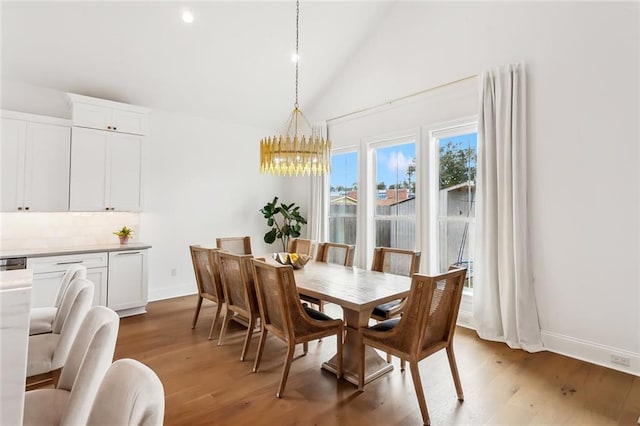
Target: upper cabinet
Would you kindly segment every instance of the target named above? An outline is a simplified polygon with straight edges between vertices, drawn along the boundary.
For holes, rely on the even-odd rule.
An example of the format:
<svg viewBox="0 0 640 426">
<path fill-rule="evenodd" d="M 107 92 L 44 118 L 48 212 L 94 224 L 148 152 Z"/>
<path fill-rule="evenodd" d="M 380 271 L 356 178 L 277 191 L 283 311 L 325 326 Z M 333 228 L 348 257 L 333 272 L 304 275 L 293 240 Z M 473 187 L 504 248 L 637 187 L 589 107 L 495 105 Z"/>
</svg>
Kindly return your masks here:
<svg viewBox="0 0 640 426">
<path fill-rule="evenodd" d="M 83 128 L 74 127 L 72 135 L 70 194 L 70 211 L 141 211 L 141 180 L 142 136 L 99 131 Z"/>
<path fill-rule="evenodd" d="M 137 106 L 79 95 L 73 94 L 68 94 L 68 98 L 72 108 L 72 118 L 73 126 L 123 133 L 127 133 L 139 135 L 147 135 L 147 117 L 148 109 Z"/>
<path fill-rule="evenodd" d="M 4 212 L 29 211 L 49 212 L 54 211 L 67 211 L 69 207 L 70 134 L 70 122 L 67 120 L 22 113 L 3 111 L 1 121 L 0 160 L 0 210 Z"/>
<path fill-rule="evenodd" d="M 147 117 L 148 109 L 130 105 L 72 94 L 68 94 L 72 109 L 72 122 L 73 126 L 71 156 L 70 197 L 70 211 L 142 211 L 142 159 L 144 135 L 147 131 Z"/>
</svg>

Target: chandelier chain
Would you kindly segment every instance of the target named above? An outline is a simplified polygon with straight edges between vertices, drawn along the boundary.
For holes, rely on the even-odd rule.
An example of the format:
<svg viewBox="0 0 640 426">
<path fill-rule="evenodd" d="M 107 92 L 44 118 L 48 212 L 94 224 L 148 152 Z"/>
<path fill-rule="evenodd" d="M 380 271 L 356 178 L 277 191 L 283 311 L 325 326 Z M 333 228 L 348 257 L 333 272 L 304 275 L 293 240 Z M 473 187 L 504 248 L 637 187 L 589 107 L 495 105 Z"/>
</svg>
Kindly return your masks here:
<svg viewBox="0 0 640 426">
<path fill-rule="evenodd" d="M 295 81 L 295 106 L 296 110 L 299 106 L 298 101 L 298 89 L 299 57 L 299 0 L 297 0 L 296 3 L 296 48 L 295 46 L 296 52 L 295 51 L 296 58 Z"/>
</svg>

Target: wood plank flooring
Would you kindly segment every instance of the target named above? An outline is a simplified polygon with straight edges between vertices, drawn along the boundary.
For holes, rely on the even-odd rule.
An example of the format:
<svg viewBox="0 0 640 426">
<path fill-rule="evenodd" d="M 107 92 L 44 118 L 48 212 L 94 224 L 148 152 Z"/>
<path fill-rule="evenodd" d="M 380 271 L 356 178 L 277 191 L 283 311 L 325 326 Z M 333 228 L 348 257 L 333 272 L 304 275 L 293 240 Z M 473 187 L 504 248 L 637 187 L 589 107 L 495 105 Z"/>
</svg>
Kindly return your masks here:
<svg viewBox="0 0 640 426">
<path fill-rule="evenodd" d="M 365 386 L 365 392 L 358 392 L 355 386 L 320 369 L 320 364 L 334 354 L 336 349 L 335 338 L 310 343 L 308 356 L 302 356 L 302 346 L 297 350 L 282 400 L 275 397 L 285 353 L 285 346 L 275 338 L 268 337 L 259 373 L 252 372 L 259 336 L 254 333 L 247 361 L 239 362 L 245 329 L 232 321 L 223 346 L 217 346 L 218 329 L 210 342 L 207 338 L 214 310 L 212 304 L 205 300 L 196 328 L 191 330 L 196 295 L 149 303 L 147 314 L 121 319 L 115 359 L 134 358 L 150 366 L 159 376 L 164 386 L 166 398 L 165 425 L 418 425 L 422 422 L 409 370 L 401 373 L 398 360 L 394 358 L 395 370 Z M 461 404 L 458 400 L 444 350 L 422 361 L 420 368 L 432 425 L 635 425 L 640 415 L 640 378 L 548 352 L 533 354 L 509 349 L 507 345 L 479 340 L 473 331 L 458 327 L 454 343 L 465 399 Z M 326 309 L 330 315 L 340 319 L 342 313 L 339 307 L 330 304 Z"/>
</svg>

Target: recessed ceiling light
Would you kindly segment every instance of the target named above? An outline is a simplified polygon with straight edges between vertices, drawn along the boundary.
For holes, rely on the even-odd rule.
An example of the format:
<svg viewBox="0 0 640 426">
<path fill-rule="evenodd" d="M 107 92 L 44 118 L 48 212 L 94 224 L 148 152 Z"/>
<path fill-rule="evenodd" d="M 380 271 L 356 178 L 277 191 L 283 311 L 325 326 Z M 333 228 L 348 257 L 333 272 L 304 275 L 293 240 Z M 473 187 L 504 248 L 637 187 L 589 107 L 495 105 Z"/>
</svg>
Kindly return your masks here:
<svg viewBox="0 0 640 426">
<path fill-rule="evenodd" d="M 182 15 L 182 18 L 185 23 L 191 23 L 194 21 L 194 17 L 191 11 L 187 10 L 185 10 Z"/>
</svg>

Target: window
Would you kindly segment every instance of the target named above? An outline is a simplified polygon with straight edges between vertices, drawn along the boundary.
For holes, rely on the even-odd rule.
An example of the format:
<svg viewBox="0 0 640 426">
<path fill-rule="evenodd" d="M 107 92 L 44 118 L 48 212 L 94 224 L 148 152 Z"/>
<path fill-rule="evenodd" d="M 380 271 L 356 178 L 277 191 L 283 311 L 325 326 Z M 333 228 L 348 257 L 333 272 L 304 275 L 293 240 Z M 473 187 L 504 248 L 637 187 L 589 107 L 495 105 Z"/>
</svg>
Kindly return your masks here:
<svg viewBox="0 0 640 426">
<path fill-rule="evenodd" d="M 356 245 L 357 209 L 358 198 L 357 193 L 357 180 L 358 172 L 357 163 L 358 159 L 357 152 L 339 152 L 332 154 L 331 161 L 330 192 L 329 225 L 329 241 L 339 243 Z"/>
<path fill-rule="evenodd" d="M 374 236 L 375 246 L 380 246 L 414 250 L 416 245 L 416 141 L 403 141 L 399 143 L 397 141 L 393 144 L 376 145 L 373 149 L 376 187 L 372 189 L 374 196 L 375 209 L 374 218 Z"/>
<path fill-rule="evenodd" d="M 473 271 L 475 223 L 475 208 L 477 152 L 477 132 L 475 124 L 446 130 L 433 132 L 432 137 L 437 155 L 438 170 L 437 187 L 437 239 L 436 248 L 437 266 L 440 271 L 444 271 L 451 265 L 455 264 L 467 267 L 467 279 L 465 285 L 468 289 L 473 289 Z"/>
</svg>

